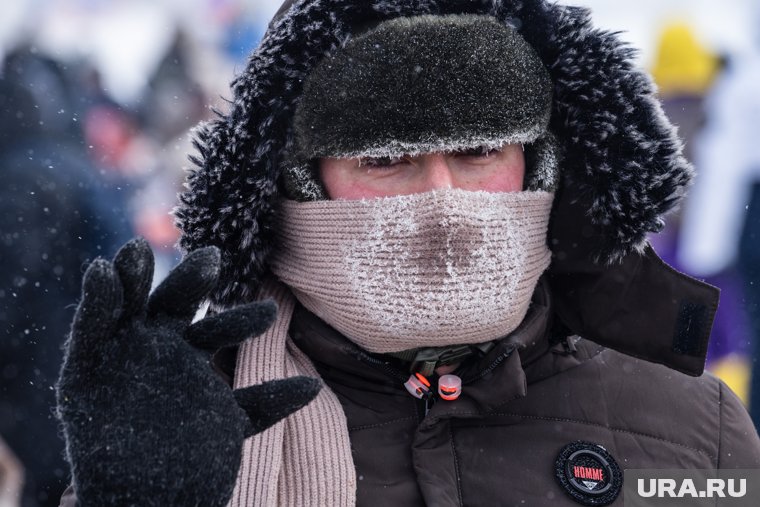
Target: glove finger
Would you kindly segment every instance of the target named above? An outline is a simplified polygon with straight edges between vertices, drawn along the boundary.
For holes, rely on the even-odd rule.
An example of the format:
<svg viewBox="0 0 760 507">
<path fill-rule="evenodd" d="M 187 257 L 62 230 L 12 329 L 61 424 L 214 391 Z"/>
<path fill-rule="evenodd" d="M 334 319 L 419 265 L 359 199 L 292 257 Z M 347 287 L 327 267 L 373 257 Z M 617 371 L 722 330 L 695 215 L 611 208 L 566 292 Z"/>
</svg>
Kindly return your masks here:
<svg viewBox="0 0 760 507">
<path fill-rule="evenodd" d="M 148 303 L 148 316 L 164 315 L 189 321 L 194 315 L 200 304 L 216 285 L 220 271 L 220 253 L 216 247 L 205 247 L 189 253 L 178 266 L 173 269 L 166 278 L 156 289 L 150 297 Z"/>
<path fill-rule="evenodd" d="M 186 340 L 195 347 L 210 350 L 216 350 L 223 347 L 235 345 L 250 337 L 260 335 L 269 327 L 276 317 L 277 307 L 273 301 L 269 300 L 240 306 L 222 313 L 201 320 L 193 324 L 188 330 L 185 335 Z"/>
<path fill-rule="evenodd" d="M 233 392 L 238 404 L 247 413 L 249 420 L 249 425 L 246 430 L 245 438 L 263 431 L 282 419 L 306 405 L 316 397 L 321 387 L 321 383 L 317 379 L 306 377 L 295 377 L 286 379 L 273 381 L 236 390 Z"/>
<path fill-rule="evenodd" d="M 86 361 L 90 358 L 98 360 L 103 345 L 114 333 L 120 315 L 123 300 L 121 283 L 113 265 L 108 261 L 101 259 L 96 259 L 90 265 L 85 273 L 83 282 L 82 297 L 76 312 L 72 326 L 72 331 L 67 344 L 69 359 L 76 361 Z"/>
<path fill-rule="evenodd" d="M 117 253 L 114 260 L 114 265 L 122 284 L 124 301 L 121 319 L 124 320 L 132 318 L 145 312 L 154 272 L 154 257 L 148 242 L 142 238 L 135 238 L 124 245 Z"/>
</svg>

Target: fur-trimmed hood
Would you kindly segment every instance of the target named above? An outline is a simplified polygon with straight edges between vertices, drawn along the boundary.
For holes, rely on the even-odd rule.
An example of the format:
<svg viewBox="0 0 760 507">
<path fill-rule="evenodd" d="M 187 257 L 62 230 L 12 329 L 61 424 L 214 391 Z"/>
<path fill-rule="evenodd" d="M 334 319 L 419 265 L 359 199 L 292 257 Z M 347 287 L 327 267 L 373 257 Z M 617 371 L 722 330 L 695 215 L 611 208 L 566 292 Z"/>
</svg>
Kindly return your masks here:
<svg viewBox="0 0 760 507">
<path fill-rule="evenodd" d="M 662 216 L 677 204 L 692 176 L 692 169 L 681 154 L 681 142 L 660 108 L 651 79 L 634 65 L 634 50 L 621 42 L 615 34 L 592 28 L 588 9 L 556 5 L 542 0 L 288 0 L 275 18 L 258 48 L 252 54 L 246 69 L 233 83 L 233 98 L 230 110 L 197 130 L 196 145 L 199 152 L 175 215 L 182 234 L 180 244 L 185 251 L 213 244 L 221 249 L 224 267 L 220 285 L 212 300 L 219 305 L 237 304 L 254 298 L 261 276 L 266 272 L 283 161 L 294 142 L 293 118 L 304 80 L 325 55 L 345 45 L 355 27 L 397 17 L 427 14 L 487 14 L 516 28 L 537 53 L 549 73 L 553 86 L 553 104 L 549 127 L 558 140 L 563 154 L 562 172 L 549 240 L 556 257 L 571 255 L 554 236 L 572 234 L 584 254 L 592 257 L 602 266 L 618 263 L 627 255 L 645 249 L 647 233 L 662 228 Z M 566 206 L 580 206 L 581 212 L 569 213 Z"/>
</svg>

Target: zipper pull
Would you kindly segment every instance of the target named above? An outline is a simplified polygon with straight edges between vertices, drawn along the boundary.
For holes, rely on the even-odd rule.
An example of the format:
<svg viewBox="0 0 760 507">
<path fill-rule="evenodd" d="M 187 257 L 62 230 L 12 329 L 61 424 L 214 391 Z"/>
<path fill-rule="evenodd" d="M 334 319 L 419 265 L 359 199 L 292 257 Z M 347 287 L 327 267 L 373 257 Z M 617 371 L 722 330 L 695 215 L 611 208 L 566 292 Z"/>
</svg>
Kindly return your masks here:
<svg viewBox="0 0 760 507">
<path fill-rule="evenodd" d="M 459 376 L 451 374 L 447 374 L 440 377 L 438 383 L 438 394 L 443 400 L 450 401 L 456 400 L 461 395 L 462 389 L 462 380 Z"/>
<path fill-rule="evenodd" d="M 431 385 L 428 379 L 420 373 L 413 373 L 404 384 L 405 387 L 411 395 L 419 399 L 426 399 L 426 400 L 432 396 L 430 388 Z"/>
<path fill-rule="evenodd" d="M 431 383 L 425 376 L 418 372 L 411 375 L 404 385 L 408 392 L 416 398 L 425 400 L 426 414 L 432 404 L 432 400 L 434 393 L 431 389 Z M 462 390 L 462 380 L 459 376 L 451 374 L 442 375 L 438 380 L 438 393 L 442 400 L 450 401 L 456 400 L 461 394 Z"/>
</svg>

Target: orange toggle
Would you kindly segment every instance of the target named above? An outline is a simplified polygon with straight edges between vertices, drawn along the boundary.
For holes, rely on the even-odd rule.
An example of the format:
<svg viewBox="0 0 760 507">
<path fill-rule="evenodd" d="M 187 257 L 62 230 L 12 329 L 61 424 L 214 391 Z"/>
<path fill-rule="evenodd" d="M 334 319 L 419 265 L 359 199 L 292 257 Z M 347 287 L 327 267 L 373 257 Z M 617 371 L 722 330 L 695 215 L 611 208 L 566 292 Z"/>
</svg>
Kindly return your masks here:
<svg viewBox="0 0 760 507">
<path fill-rule="evenodd" d="M 430 383 L 425 377 L 418 373 L 414 375 L 411 375 L 404 385 L 408 392 L 413 396 L 420 399 L 424 398 L 430 395 Z"/>
<path fill-rule="evenodd" d="M 415 375 L 425 386 L 430 387 L 431 384 L 430 383 L 428 379 L 420 373 L 415 373 Z"/>
<path fill-rule="evenodd" d="M 448 401 L 456 400 L 461 395 L 462 389 L 462 380 L 458 375 L 448 374 L 440 377 L 438 384 L 438 392 L 441 398 Z"/>
</svg>

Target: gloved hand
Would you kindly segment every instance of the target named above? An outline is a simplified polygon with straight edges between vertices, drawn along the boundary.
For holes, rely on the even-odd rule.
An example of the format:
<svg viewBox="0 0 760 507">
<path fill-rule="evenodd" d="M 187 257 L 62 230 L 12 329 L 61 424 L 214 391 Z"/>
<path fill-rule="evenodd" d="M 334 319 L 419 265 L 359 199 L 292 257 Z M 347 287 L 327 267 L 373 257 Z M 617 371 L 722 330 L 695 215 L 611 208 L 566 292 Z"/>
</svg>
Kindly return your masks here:
<svg viewBox="0 0 760 507">
<path fill-rule="evenodd" d="M 233 391 L 209 366 L 212 351 L 262 333 L 274 320 L 276 308 L 273 302 L 244 305 L 191 324 L 194 313 L 216 283 L 220 269 L 220 254 L 214 246 L 191 252 L 148 297 L 153 274 L 153 256 L 146 241 L 139 239 L 127 243 L 117 254 L 113 263 L 97 258 L 84 275 L 82 299 L 76 311 L 57 388 L 58 416 L 62 423 L 79 506 L 204 506 L 226 506 L 236 481 L 244 439 L 263 430 L 308 403 L 320 389 L 318 381 L 300 376 Z"/>
</svg>

